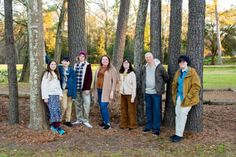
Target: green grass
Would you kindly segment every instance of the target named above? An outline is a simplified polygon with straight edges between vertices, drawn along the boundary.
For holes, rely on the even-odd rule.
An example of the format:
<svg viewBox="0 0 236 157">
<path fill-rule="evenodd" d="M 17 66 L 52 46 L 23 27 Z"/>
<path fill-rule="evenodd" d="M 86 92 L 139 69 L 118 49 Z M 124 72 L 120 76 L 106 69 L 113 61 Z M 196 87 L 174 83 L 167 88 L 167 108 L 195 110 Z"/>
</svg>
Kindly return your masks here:
<svg viewBox="0 0 236 157">
<path fill-rule="evenodd" d="M 224 65 L 220 66 L 204 66 L 203 79 L 203 85 L 204 89 L 227 89 L 231 88 L 235 89 L 236 87 L 236 65 Z M 0 65 L 0 83 L 7 83 L 7 66 L 5 65 Z M 22 65 L 17 65 L 17 73 L 19 79 L 20 75 L 22 69 Z M 97 64 L 93 64 L 92 67 L 93 72 L 95 72 L 95 71 L 99 65 Z"/>
<path fill-rule="evenodd" d="M 235 65 L 231 65 L 229 66 L 204 66 L 203 77 L 203 83 L 204 89 L 221 89 L 236 88 L 236 67 Z"/>
<path fill-rule="evenodd" d="M 32 156 L 30 157 L 39 156 L 43 156 L 47 157 L 51 156 L 64 157 L 77 157 L 75 156 L 91 157 L 104 156 L 111 157 L 134 156 L 161 156 L 170 157 L 174 156 L 197 157 L 219 157 L 223 156 L 232 157 L 235 155 L 235 150 L 232 144 L 205 144 L 182 145 L 180 143 L 180 146 L 169 144 L 168 143 L 163 146 L 157 145 L 152 147 L 134 148 L 122 148 L 118 150 L 106 150 L 104 151 L 100 150 L 99 152 L 83 151 L 79 150 L 76 148 L 68 148 L 61 146 L 56 149 L 50 150 L 32 150 L 32 149 L 28 147 L 23 148 L 17 148 L 17 145 L 14 149 L 6 147 L 0 149 L 0 157 L 16 156 L 20 157 L 21 156 Z"/>
</svg>

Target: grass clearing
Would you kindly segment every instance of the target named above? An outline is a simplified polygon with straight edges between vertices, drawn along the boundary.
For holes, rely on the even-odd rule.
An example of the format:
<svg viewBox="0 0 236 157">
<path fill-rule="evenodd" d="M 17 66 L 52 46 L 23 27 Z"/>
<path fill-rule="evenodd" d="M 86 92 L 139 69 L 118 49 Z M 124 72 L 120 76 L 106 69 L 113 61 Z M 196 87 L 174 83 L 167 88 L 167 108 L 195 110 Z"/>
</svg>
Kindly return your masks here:
<svg viewBox="0 0 236 157">
<path fill-rule="evenodd" d="M 220 66 L 218 65 L 212 66 L 206 65 L 208 66 L 204 66 L 203 77 L 203 85 L 204 89 L 227 89 L 231 88 L 236 89 L 236 65 L 224 65 Z M 0 83 L 7 83 L 7 65 L 3 64 L 0 64 Z M 21 64 L 19 65 L 17 65 L 17 73 L 18 79 L 19 79 L 23 65 Z M 92 67 L 93 74 L 94 74 L 99 65 L 97 64 L 93 64 Z"/>
<path fill-rule="evenodd" d="M 204 89 L 226 89 L 231 88 L 235 89 L 236 87 L 236 66 L 231 65 L 227 66 L 228 65 L 224 66 L 204 66 L 203 77 L 203 83 Z"/>
<path fill-rule="evenodd" d="M 16 145 L 14 149 L 7 147 L 0 149 L 0 157 L 17 156 L 17 157 L 26 156 L 45 156 L 70 157 L 82 156 L 85 157 L 93 157 L 104 156 L 111 157 L 134 156 L 160 156 L 171 157 L 175 156 L 196 157 L 211 157 L 222 156 L 233 157 L 235 152 L 235 151 L 232 145 L 220 143 L 218 144 L 199 144 L 189 145 L 175 144 L 169 143 L 162 146 L 158 145 L 150 147 L 142 148 L 122 148 L 118 150 L 110 150 L 112 151 L 105 150 L 101 150 L 97 152 L 82 151 L 76 148 L 71 148 L 63 146 L 57 148 L 53 150 L 38 150 L 36 151 L 31 149 L 30 147 L 26 148 L 16 148 Z"/>
</svg>

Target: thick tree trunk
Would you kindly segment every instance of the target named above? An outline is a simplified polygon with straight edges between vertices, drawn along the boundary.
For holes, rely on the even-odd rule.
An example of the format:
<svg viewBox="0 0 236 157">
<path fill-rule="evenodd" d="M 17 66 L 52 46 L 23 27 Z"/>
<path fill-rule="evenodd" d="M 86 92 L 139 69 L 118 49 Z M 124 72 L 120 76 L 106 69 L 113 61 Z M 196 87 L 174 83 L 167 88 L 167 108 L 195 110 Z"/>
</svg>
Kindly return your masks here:
<svg viewBox="0 0 236 157">
<path fill-rule="evenodd" d="M 76 57 L 78 52 L 82 50 L 87 50 L 86 40 L 85 23 L 85 0 L 68 0 L 68 39 L 69 51 L 69 55 L 71 62 L 72 66 L 76 61 L 75 59 Z"/>
<path fill-rule="evenodd" d="M 180 54 L 181 48 L 181 38 L 182 18 L 182 0 L 171 0 L 171 5 L 170 24 L 169 44 L 169 57 L 168 68 L 168 72 L 170 79 L 170 80 L 167 84 L 166 102 L 164 117 L 163 122 L 165 126 L 172 127 L 172 129 L 175 125 L 175 108 L 172 99 L 172 90 L 171 92 L 172 83 L 174 75 L 178 68 L 178 58 Z"/>
<path fill-rule="evenodd" d="M 19 82 L 29 82 L 30 70 L 29 58 L 29 54 L 27 53 L 29 53 L 27 49 L 26 54 L 24 58 L 24 60 L 21 76 Z"/>
<path fill-rule="evenodd" d="M 151 11 L 150 18 L 151 16 L 150 25 L 150 30 L 151 48 L 151 52 L 153 53 L 154 57 L 159 59 L 161 62 L 163 61 L 162 56 L 162 48 L 161 43 L 162 45 L 161 38 L 161 3 L 162 5 L 161 0 L 151 0 Z"/>
<path fill-rule="evenodd" d="M 19 122 L 19 118 L 18 101 L 18 87 L 17 80 L 16 61 L 16 54 L 14 45 L 13 26 L 12 6 L 12 0 L 4 0 L 5 23 L 5 42 L 6 50 L 5 48 L 6 54 L 6 59 L 8 67 L 8 76 L 9 96 L 9 111 L 8 116 L 9 122 L 10 124 L 14 124 Z"/>
<path fill-rule="evenodd" d="M 139 125 L 145 124 L 144 123 L 144 94 L 142 90 L 142 69 L 144 45 L 144 33 L 146 21 L 147 11 L 149 0 L 140 0 L 138 14 L 136 22 L 135 38 L 134 51 L 134 64 L 136 73 L 137 81 L 137 98 L 136 96 L 138 120 Z"/>
<path fill-rule="evenodd" d="M 42 4 L 41 0 L 27 0 L 28 20 L 29 43 L 30 65 L 30 121 L 29 128 L 36 130 L 40 130 L 48 128 L 46 121 L 45 111 L 45 107 L 42 103 L 40 87 L 41 87 L 41 80 L 43 69 L 43 55 L 45 51 L 44 40 L 43 25 L 42 8 Z"/>
<path fill-rule="evenodd" d="M 197 71 L 201 79 L 201 84 L 202 86 L 203 74 L 203 63 L 204 43 L 204 37 L 205 17 L 205 0 L 192 0 L 190 1 L 189 2 L 189 17 L 187 47 L 187 54 L 190 58 L 192 63 L 192 67 L 194 67 Z M 203 90 L 201 90 L 200 93 L 200 103 L 196 106 L 192 107 L 192 108 L 189 114 L 188 119 L 186 126 L 186 130 L 194 131 L 197 132 L 201 132 L 203 129 L 203 114 L 202 116 L 203 110 Z"/>
<path fill-rule="evenodd" d="M 60 13 L 58 27 L 57 25 L 56 41 L 55 47 L 54 58 L 56 62 L 57 60 L 57 63 L 59 63 L 61 58 L 62 45 L 62 41 L 63 33 L 62 35 L 64 28 L 65 19 L 66 11 L 66 0 L 63 0 L 63 2 Z"/>
<path fill-rule="evenodd" d="M 130 0 L 121 0 L 120 4 L 120 8 L 119 12 L 117 28 L 116 33 L 116 37 L 113 50 L 113 61 L 112 59 L 113 64 L 118 70 L 121 65 L 123 60 L 125 44 L 126 35 L 128 20 L 129 16 Z"/>
<path fill-rule="evenodd" d="M 20 82 L 29 82 L 30 72 L 29 56 L 29 35 L 27 35 L 27 48 L 24 61 L 22 70 L 21 77 L 19 81 Z"/>
</svg>

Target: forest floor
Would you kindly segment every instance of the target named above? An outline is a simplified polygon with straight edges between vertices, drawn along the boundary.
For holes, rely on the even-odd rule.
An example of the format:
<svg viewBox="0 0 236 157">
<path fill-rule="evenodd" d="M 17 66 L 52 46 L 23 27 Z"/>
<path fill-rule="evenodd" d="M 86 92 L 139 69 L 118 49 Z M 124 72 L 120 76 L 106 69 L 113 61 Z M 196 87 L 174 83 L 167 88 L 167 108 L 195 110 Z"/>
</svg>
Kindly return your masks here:
<svg viewBox="0 0 236 157">
<path fill-rule="evenodd" d="M 0 96 L 0 156 L 74 156 L 156 156 L 192 156 L 208 156 L 235 156 L 236 152 L 236 92 L 232 91 L 220 91 L 204 91 L 204 100 L 210 104 L 204 104 L 203 121 L 204 128 L 203 132 L 199 133 L 186 132 L 184 136 L 184 140 L 179 143 L 171 143 L 168 137 L 174 133 L 173 129 L 162 127 L 160 136 L 154 136 L 150 133 L 142 133 L 142 126 L 134 130 L 119 129 L 119 105 L 117 102 L 110 106 L 111 120 L 112 128 L 108 130 L 102 129 L 98 124 L 100 121 L 99 106 L 92 106 L 91 110 L 90 121 L 93 126 L 92 130 L 81 125 L 75 125 L 71 128 L 62 125 L 66 132 L 66 134 L 62 136 L 53 133 L 49 130 L 39 132 L 28 129 L 29 119 L 29 99 L 24 96 L 19 99 L 20 123 L 15 125 L 9 125 L 7 117 L 8 111 L 7 107 L 8 103 L 8 98 L 4 94 Z M 0 87 L 0 94 L 7 90 Z M 27 90 L 21 89 L 20 91 L 27 93 Z M 73 119 L 76 117 L 73 109 Z"/>
</svg>

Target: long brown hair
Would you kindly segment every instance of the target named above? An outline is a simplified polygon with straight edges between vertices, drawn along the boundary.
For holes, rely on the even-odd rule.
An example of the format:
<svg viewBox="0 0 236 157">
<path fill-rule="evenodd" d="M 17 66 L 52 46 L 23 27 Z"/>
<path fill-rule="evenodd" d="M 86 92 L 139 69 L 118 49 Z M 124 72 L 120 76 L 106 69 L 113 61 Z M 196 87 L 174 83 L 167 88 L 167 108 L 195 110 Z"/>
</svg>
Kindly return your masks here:
<svg viewBox="0 0 236 157">
<path fill-rule="evenodd" d="M 57 63 L 55 60 L 49 60 L 51 61 L 47 64 L 47 68 L 43 73 L 43 77 L 46 72 L 47 74 L 47 78 L 49 73 L 50 73 L 50 80 L 54 79 L 53 78 L 52 69 L 51 71 L 50 65 L 53 61 L 54 62 L 56 63 L 57 66 Z M 58 67 L 56 66 L 56 69 L 54 71 L 57 76 L 58 80 L 60 80 L 60 75 L 58 71 Z"/>
<path fill-rule="evenodd" d="M 107 66 L 107 70 L 109 70 L 111 66 L 111 60 L 109 56 L 107 55 L 103 55 L 100 59 L 100 66 L 102 67 L 103 66 L 102 62 L 102 58 L 105 57 L 107 57 L 109 62 Z"/>
</svg>

